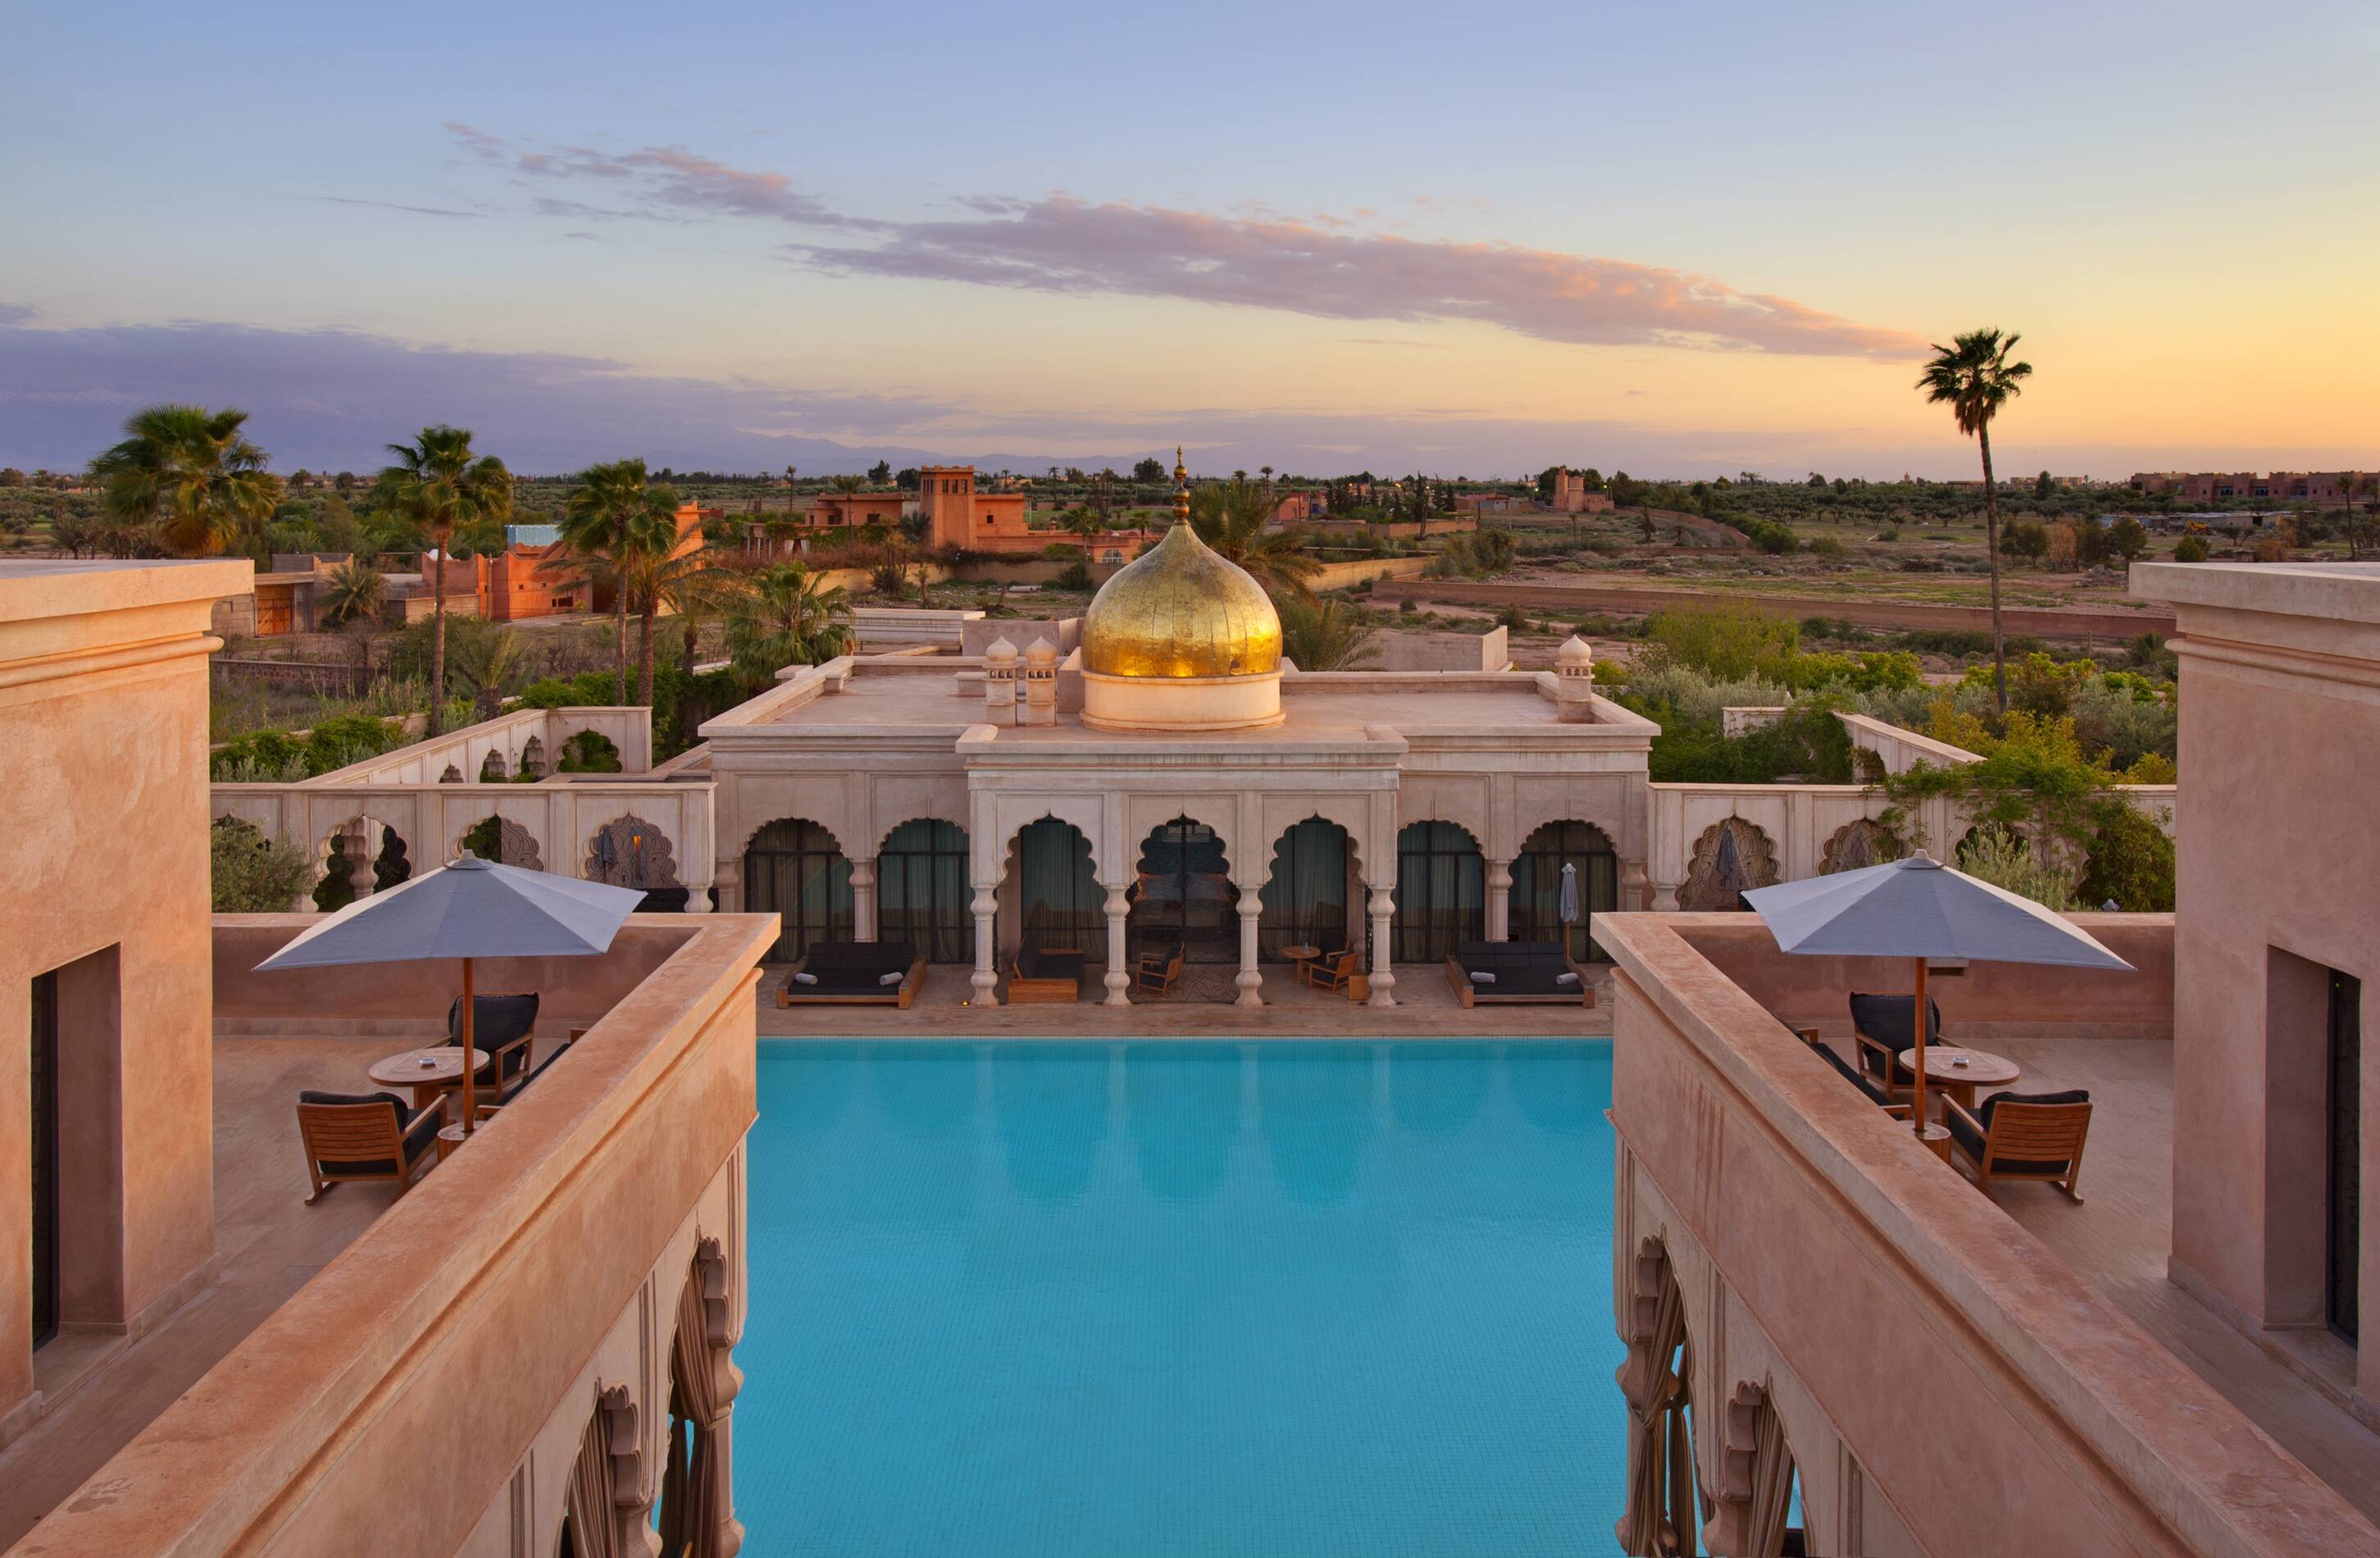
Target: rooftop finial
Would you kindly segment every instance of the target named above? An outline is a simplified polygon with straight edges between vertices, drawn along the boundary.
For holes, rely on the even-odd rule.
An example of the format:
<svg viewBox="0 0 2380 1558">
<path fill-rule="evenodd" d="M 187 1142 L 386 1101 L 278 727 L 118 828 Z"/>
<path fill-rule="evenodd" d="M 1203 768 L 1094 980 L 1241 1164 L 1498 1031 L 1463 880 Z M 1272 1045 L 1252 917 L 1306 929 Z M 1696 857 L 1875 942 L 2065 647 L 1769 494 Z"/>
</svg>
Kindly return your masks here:
<svg viewBox="0 0 2380 1558">
<path fill-rule="evenodd" d="M 1175 489 L 1174 517 L 1177 523 L 1187 523 L 1190 514 L 1190 501 L 1186 483 L 1187 474 L 1182 445 L 1177 444 L 1177 463 L 1174 472 Z"/>
</svg>

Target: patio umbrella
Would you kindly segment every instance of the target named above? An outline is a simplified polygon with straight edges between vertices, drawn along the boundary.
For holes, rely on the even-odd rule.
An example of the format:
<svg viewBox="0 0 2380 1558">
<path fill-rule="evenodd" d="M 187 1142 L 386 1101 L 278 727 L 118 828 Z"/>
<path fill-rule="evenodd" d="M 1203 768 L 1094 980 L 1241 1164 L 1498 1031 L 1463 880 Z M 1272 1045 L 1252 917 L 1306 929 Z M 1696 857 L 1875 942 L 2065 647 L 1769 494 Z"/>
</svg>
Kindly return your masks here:
<svg viewBox="0 0 2380 1558">
<path fill-rule="evenodd" d="M 463 1130 L 473 1131 L 475 1109 L 473 960 L 480 957 L 591 955 L 606 952 L 621 925 L 645 896 L 638 891 L 497 864 L 466 854 L 446 866 L 358 901 L 310 928 L 257 967 L 256 971 L 455 958 L 462 964 Z"/>
<path fill-rule="evenodd" d="M 1928 1037 L 1926 968 L 1929 958 L 2130 970 L 2131 966 L 2076 926 L 2040 905 L 1939 863 L 1922 853 L 1894 862 L 1752 890 L 1742 895 L 1768 926 L 1780 949 L 1790 954 L 1911 957 L 1914 965 L 1912 1022 L 1917 1054 L 1913 1126 L 1922 1139 L 1926 1130 L 1924 1053 Z"/>
</svg>

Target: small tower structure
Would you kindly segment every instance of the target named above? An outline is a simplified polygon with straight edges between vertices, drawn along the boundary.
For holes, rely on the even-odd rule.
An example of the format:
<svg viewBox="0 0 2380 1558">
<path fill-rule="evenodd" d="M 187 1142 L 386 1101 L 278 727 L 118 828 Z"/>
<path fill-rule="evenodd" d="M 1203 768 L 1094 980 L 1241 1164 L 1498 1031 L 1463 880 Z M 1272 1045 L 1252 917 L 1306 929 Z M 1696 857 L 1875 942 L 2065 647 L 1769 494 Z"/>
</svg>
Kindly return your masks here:
<svg viewBox="0 0 2380 1558">
<path fill-rule="evenodd" d="M 1017 699 L 1019 669 L 1019 654 L 1014 643 L 1003 636 L 995 639 L 985 652 L 983 668 L 987 721 L 994 725 L 1014 726 L 1018 723 Z"/>
<path fill-rule="evenodd" d="M 1564 641 L 1557 654 L 1557 700 L 1559 723 L 1594 723 L 1594 671 L 1591 647 L 1581 638 L 1574 635 Z"/>
<path fill-rule="evenodd" d="M 1018 723 L 1029 725 L 1055 724 L 1056 706 L 1057 650 L 1046 637 L 1037 637 L 1024 653 L 1022 704 Z"/>
</svg>

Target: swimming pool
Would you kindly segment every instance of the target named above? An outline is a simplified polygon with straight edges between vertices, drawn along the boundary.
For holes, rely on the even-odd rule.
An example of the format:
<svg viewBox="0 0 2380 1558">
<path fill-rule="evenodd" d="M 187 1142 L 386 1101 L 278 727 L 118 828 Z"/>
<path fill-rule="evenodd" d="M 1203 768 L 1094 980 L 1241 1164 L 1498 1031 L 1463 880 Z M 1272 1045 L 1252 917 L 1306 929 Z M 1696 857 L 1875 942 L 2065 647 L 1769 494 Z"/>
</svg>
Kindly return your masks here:
<svg viewBox="0 0 2380 1558">
<path fill-rule="evenodd" d="M 1609 1042 L 859 1041 L 762 1041 L 748 1190 L 751 1314 L 737 1355 L 747 1379 L 735 1413 L 735 1492 L 750 1554 L 1574 1553 L 1612 1552 L 1625 1457 L 1609 1299 Z"/>
</svg>

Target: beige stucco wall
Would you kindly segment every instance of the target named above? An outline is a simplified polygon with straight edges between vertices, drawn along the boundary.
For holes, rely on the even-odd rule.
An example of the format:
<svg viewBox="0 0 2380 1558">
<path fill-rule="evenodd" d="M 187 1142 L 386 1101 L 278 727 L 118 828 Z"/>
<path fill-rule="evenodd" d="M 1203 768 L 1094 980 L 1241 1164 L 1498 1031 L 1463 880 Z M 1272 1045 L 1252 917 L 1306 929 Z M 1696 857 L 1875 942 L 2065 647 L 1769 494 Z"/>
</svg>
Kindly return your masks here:
<svg viewBox="0 0 2380 1558">
<path fill-rule="evenodd" d="M 1805 1483 L 1821 1552 L 2013 1552 L 2044 1558 L 2183 1552 L 2240 1555 L 2372 1551 L 2373 1528 L 2180 1362 L 2095 1295 L 2081 1278 L 1805 1050 L 1767 1002 L 1740 916 L 1621 915 L 1598 919 L 1597 937 L 1616 957 L 1612 1118 L 1620 1141 L 1614 1218 L 1614 1306 L 1626 1333 L 1646 1248 L 1666 1252 L 1682 1278 L 1700 1402 L 1725 1401 L 1740 1383 L 1766 1384 L 1779 1404 Z M 2142 955 L 2163 929 L 2157 917 L 2076 917 L 2079 923 Z M 2162 964 L 2153 958 L 2134 974 L 2101 975 L 2108 1002 L 2156 1005 Z M 1721 963 L 1747 970 L 1756 989 L 1737 986 Z"/>
<path fill-rule="evenodd" d="M 0 938 L 0 1138 L 18 1149 L 0 1154 L 0 1434 L 29 1417 L 36 1377 L 30 1336 L 29 1095 L 30 983 L 41 973 L 93 957 L 61 982 L 63 1325 L 116 1332 L 144 1328 L 203 1278 L 212 1258 L 206 744 L 210 620 L 216 599 L 248 593 L 253 566 L 245 562 L 0 564 L 0 788 L 11 823 L 0 831 L 0 873 L 10 905 Z"/>
<path fill-rule="evenodd" d="M 2365 1334 L 2380 1313 L 2380 1071 L 2370 1063 L 2369 1036 L 2380 1013 L 2380 947 L 2367 895 L 2380 873 L 2380 832 L 2372 822 L 2373 774 L 2380 772 L 2380 564 L 2276 566 L 2160 565 L 2133 569 L 2134 592 L 2175 603 L 2181 628 L 2180 770 L 2177 811 L 2179 936 L 2174 1119 L 2175 1154 L 2173 1274 L 2247 1326 L 2319 1331 L 2323 1323 L 2327 986 L 2321 970 L 2335 969 L 2363 980 L 2362 1291 Z M 2367 1406 L 2380 1408 L 2380 1347 L 2362 1348 L 2354 1388 Z"/>
<path fill-rule="evenodd" d="M 726 1266 L 730 1335 L 745 1319 L 743 1140 L 756 1113 L 756 957 L 778 933 L 775 916 L 636 916 L 601 958 L 504 960 L 490 971 L 505 987 L 547 992 L 567 1009 L 618 996 L 565 1061 L 411 1190 L 91 1479 L 106 1497 L 71 1496 L 34 1531 L 23 1551 L 55 1558 L 140 1553 L 552 1552 L 569 1471 L 599 1384 L 625 1386 L 638 1411 L 642 1498 L 656 1494 L 667 1426 L 668 1342 L 697 1240 L 717 1239 Z M 340 968 L 346 1007 L 368 1014 L 420 1008 L 414 969 Z M 223 966 L 249 963 L 305 928 L 304 917 L 227 917 L 218 932 Z M 277 1011 L 286 1020 L 321 1008 L 310 975 L 292 975 Z M 229 987 L 237 1015 L 263 1021 L 269 976 Z"/>
</svg>

